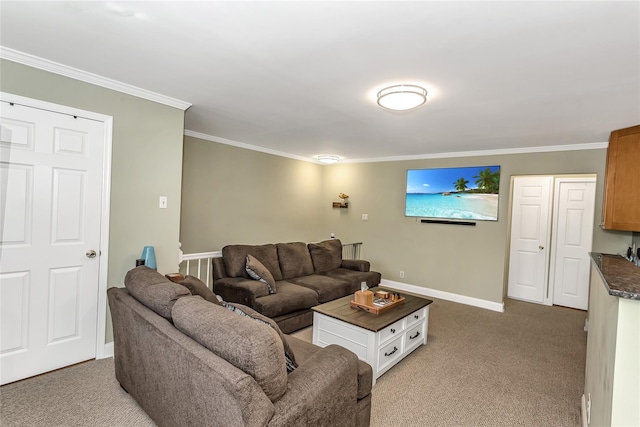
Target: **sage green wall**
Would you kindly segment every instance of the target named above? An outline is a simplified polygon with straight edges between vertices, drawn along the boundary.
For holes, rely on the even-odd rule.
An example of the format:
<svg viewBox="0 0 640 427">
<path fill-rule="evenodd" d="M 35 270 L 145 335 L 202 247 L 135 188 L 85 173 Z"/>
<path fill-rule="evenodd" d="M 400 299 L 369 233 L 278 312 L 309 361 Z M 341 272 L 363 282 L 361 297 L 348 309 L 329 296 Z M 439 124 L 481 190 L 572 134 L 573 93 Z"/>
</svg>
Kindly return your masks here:
<svg viewBox="0 0 640 427">
<path fill-rule="evenodd" d="M 601 252 L 619 252 L 630 244 L 632 233 L 603 231 L 599 227 L 605 165 L 606 149 L 575 151 L 467 157 L 370 163 L 340 164 L 324 167 L 324 202 L 327 206 L 341 192 L 349 194 L 349 209 L 337 209 L 323 208 L 327 219 L 321 232 L 322 236 L 334 231 L 342 241 L 363 241 L 363 255 L 386 279 L 495 302 L 502 302 L 505 294 L 504 280 L 507 257 L 507 248 L 510 177 L 514 175 L 540 175 L 597 173 L 597 182 L 593 250 Z M 501 186 L 498 222 L 478 221 L 476 227 L 434 224 L 421 224 L 417 219 L 404 217 L 404 205 L 407 169 L 472 166 L 501 165 Z M 369 221 L 360 220 L 363 213 L 368 213 Z M 405 272 L 405 279 L 398 277 L 401 270 Z"/>
<path fill-rule="evenodd" d="M 1 64 L 0 91 L 112 116 L 113 121 L 108 286 L 122 286 L 125 273 L 135 265 L 135 259 L 139 258 L 145 245 L 155 245 L 158 270 L 165 273 L 177 270 L 183 137 L 184 127 L 184 112 L 178 109 L 2 59 Z M 108 309 L 106 342 L 112 341 L 112 326 Z M 158 209 L 160 194 L 168 197 L 168 209 Z"/>
<path fill-rule="evenodd" d="M 364 242 L 363 255 L 386 279 L 500 303 L 505 295 L 510 177 L 515 175 L 570 174 L 597 174 L 597 182 L 593 250 L 607 253 L 620 252 L 631 243 L 631 233 L 607 231 L 599 229 L 606 149 L 559 152 L 368 163 L 341 164 L 325 166 L 280 157 L 185 136 L 181 228 L 180 238 L 185 253 L 220 250 L 226 244 L 241 243 L 254 244 L 288 241 L 314 241 L 328 238 L 332 232 L 344 242 Z M 498 222 L 478 221 L 475 227 L 428 224 L 404 216 L 405 171 L 412 168 L 501 165 L 501 195 Z M 341 192 L 349 194 L 349 209 L 334 209 L 330 206 Z M 369 221 L 360 220 L 363 213 L 369 214 Z M 399 277 L 399 270 L 405 271 L 405 279 Z"/>
<path fill-rule="evenodd" d="M 249 150 L 186 136 L 184 144 L 182 207 L 180 236 L 184 253 L 190 253 L 220 250 L 226 244 L 257 244 L 293 241 L 317 241 L 329 237 L 328 233 L 322 231 L 323 212 L 331 203 L 322 199 L 322 166 L 315 164 Z"/>
</svg>

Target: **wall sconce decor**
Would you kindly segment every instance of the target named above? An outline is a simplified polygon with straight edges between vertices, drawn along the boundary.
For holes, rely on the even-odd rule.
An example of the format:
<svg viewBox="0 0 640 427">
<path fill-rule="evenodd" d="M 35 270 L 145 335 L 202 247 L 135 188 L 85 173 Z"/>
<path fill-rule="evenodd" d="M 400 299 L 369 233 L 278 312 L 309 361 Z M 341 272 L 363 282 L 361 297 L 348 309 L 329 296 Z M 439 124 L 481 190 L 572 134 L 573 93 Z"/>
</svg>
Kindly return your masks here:
<svg viewBox="0 0 640 427">
<path fill-rule="evenodd" d="M 340 193 L 338 196 L 341 200 L 341 202 L 333 202 L 333 207 L 336 208 L 348 208 L 348 201 L 347 201 L 349 197 L 348 195 L 344 193 Z"/>
</svg>

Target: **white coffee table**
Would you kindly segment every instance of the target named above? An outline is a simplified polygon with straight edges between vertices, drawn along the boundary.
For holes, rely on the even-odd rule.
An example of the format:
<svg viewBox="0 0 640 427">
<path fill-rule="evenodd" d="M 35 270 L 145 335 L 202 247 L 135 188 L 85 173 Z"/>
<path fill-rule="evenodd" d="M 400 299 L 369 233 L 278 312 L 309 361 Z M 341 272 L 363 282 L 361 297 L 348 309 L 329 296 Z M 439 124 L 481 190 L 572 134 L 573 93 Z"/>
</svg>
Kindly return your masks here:
<svg viewBox="0 0 640 427">
<path fill-rule="evenodd" d="M 323 347 L 332 344 L 340 345 L 354 352 L 359 358 L 372 366 L 373 372 L 373 384 L 381 376 L 417 348 L 427 342 L 429 306 L 433 301 L 424 298 L 403 294 L 405 302 L 380 314 L 373 314 L 351 307 L 352 295 L 313 307 L 314 314 L 313 327 L 313 344 Z M 373 292 L 380 290 L 395 291 L 381 288 L 371 288 Z"/>
</svg>

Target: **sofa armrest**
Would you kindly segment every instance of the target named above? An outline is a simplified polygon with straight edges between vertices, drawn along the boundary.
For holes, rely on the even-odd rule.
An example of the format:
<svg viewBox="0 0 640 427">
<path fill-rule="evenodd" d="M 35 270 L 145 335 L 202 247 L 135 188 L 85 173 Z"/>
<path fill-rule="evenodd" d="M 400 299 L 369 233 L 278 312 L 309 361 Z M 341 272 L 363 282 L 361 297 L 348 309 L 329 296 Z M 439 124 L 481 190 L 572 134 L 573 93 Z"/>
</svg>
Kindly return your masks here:
<svg viewBox="0 0 640 427">
<path fill-rule="evenodd" d="M 330 345 L 319 350 L 288 376 L 288 389 L 285 395 L 275 403 L 275 413 L 268 426 L 318 425 L 329 426 L 350 426 L 354 425 L 357 412 L 358 368 L 358 358 L 354 353 L 342 347 L 335 345 Z"/>
<path fill-rule="evenodd" d="M 224 301 L 240 303 L 255 309 L 255 302 L 256 298 L 268 295 L 268 289 L 266 284 L 255 280 L 240 277 L 236 278 L 224 278 L 213 282 L 214 293 L 221 296 Z"/>
<path fill-rule="evenodd" d="M 363 260 L 343 259 L 342 261 L 341 268 L 364 272 L 370 272 L 370 262 Z"/>
<path fill-rule="evenodd" d="M 216 281 L 227 277 L 226 271 L 223 258 L 221 257 L 215 257 L 217 258 L 212 258 L 212 267 L 213 271 L 212 272 L 213 280 Z"/>
</svg>

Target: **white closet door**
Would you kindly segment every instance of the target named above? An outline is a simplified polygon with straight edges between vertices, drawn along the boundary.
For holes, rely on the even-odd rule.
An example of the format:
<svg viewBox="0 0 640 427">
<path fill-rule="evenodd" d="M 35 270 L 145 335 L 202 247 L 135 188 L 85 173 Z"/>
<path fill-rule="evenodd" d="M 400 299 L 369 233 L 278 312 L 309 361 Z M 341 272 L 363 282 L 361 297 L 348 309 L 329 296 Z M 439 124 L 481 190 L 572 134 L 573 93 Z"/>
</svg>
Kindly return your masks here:
<svg viewBox="0 0 640 427">
<path fill-rule="evenodd" d="M 508 296 L 511 298 L 540 303 L 544 303 L 548 280 L 548 249 L 550 238 L 551 196 L 553 177 L 544 176 L 542 177 L 516 177 L 513 184 L 512 215 L 509 271 L 508 286 Z"/>
<path fill-rule="evenodd" d="M 595 179 L 587 181 L 583 178 L 559 178 L 556 183 L 554 215 L 554 229 L 552 242 L 551 267 L 550 279 L 554 290 L 552 304 L 587 310 L 588 304 L 590 265 L 589 253 L 592 248 L 592 240 L 594 224 L 595 190 Z"/>
<path fill-rule="evenodd" d="M 104 123 L 88 119 L 2 102 L 1 106 L 0 170 L 1 174 L 0 195 L 2 206 L 0 210 L 0 300 L 1 308 L 0 353 L 0 382 L 4 384 L 96 357 L 96 339 L 103 162 L 104 152 Z"/>
</svg>

